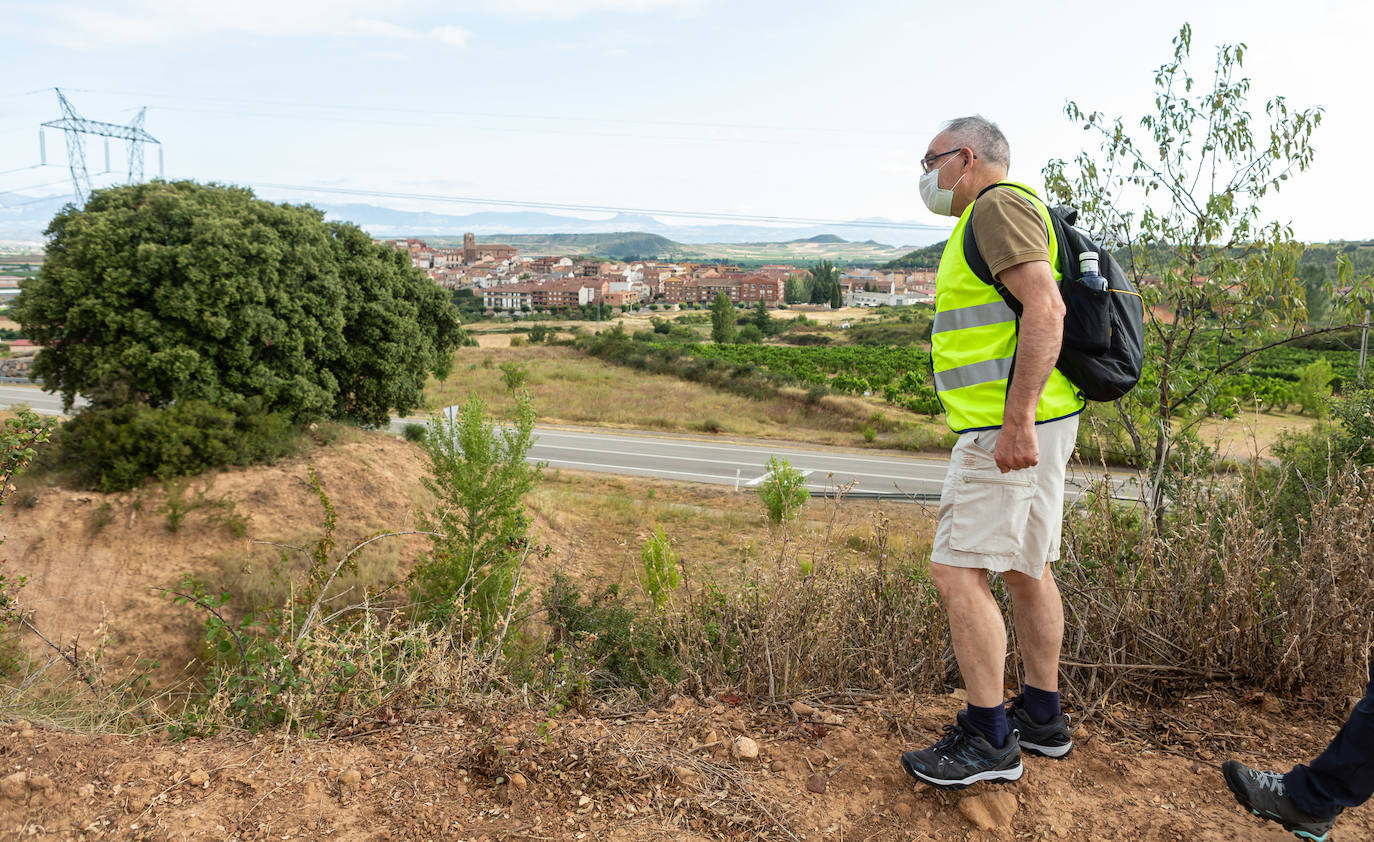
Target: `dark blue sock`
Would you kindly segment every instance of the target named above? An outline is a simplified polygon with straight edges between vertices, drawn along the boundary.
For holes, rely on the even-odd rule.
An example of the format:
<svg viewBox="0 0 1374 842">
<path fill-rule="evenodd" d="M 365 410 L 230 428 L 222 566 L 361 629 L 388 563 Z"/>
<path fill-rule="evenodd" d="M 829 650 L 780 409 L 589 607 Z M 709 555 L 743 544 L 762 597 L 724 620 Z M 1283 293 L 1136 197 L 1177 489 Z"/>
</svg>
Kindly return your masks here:
<svg viewBox="0 0 1374 842">
<path fill-rule="evenodd" d="M 970 703 L 967 707 L 967 716 L 971 724 L 981 731 L 992 746 L 999 749 L 1004 746 L 1009 733 L 1009 729 L 1005 710 L 1002 706 L 984 707 L 975 706 Z"/>
<path fill-rule="evenodd" d="M 1045 691 L 1027 684 L 1023 684 L 1023 705 L 1024 709 L 1033 721 L 1038 724 L 1043 725 L 1060 715 L 1060 693 Z"/>
</svg>

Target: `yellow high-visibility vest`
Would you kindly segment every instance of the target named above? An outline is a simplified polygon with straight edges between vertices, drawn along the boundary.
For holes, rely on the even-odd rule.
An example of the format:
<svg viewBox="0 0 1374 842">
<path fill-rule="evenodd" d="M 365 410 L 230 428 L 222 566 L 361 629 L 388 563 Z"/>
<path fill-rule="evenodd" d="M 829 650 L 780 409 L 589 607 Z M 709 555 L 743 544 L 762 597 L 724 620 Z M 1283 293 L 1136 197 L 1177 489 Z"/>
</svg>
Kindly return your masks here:
<svg viewBox="0 0 1374 842">
<path fill-rule="evenodd" d="M 936 390 L 945 409 L 948 426 L 957 433 L 1002 427 L 1007 389 L 1012 374 L 1019 333 L 1019 319 L 992 285 L 982 282 L 968 265 L 963 253 L 964 229 L 970 223 L 974 202 L 964 210 L 950 236 L 938 267 L 936 285 L 936 312 L 932 334 L 932 357 Z M 1081 412 L 1086 404 L 1079 390 L 1056 368 L 1051 374 L 1036 407 L 1035 419 L 1037 424 L 1071 416 Z M 1047 207 L 1037 197 L 1025 196 L 1044 220 L 1048 237 L 1051 270 L 1057 283 L 1061 278 L 1058 263 L 1058 246 Z"/>
</svg>

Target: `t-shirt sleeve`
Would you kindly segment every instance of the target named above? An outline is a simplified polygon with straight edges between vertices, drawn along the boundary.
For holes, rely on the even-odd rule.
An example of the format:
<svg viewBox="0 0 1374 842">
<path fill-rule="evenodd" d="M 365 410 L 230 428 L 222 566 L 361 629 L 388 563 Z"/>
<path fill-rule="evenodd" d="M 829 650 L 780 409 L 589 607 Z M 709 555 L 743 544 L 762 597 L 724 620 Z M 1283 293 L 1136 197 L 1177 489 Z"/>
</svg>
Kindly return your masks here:
<svg viewBox="0 0 1374 842">
<path fill-rule="evenodd" d="M 1035 261 L 1050 261 L 1047 223 L 1027 198 L 1014 189 L 1004 187 L 989 191 L 976 201 L 971 221 L 978 248 L 994 277 L 1012 266 Z"/>
</svg>

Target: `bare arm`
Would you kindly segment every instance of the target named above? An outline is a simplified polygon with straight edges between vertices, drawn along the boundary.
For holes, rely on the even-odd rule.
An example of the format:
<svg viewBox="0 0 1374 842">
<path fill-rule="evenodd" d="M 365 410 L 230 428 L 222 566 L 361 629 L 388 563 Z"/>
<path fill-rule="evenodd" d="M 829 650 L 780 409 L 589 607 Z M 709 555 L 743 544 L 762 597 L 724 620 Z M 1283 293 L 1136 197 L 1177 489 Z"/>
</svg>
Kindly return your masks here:
<svg viewBox="0 0 1374 842">
<path fill-rule="evenodd" d="M 1005 400 L 1003 429 L 993 454 L 1002 473 L 1038 465 L 1038 445 L 1034 429 L 1036 406 L 1058 358 L 1061 345 L 1065 308 L 1049 264 L 1044 261 L 1032 261 L 1007 268 L 997 278 L 1013 294 L 1023 307 L 1015 364 L 1015 374 Z"/>
</svg>

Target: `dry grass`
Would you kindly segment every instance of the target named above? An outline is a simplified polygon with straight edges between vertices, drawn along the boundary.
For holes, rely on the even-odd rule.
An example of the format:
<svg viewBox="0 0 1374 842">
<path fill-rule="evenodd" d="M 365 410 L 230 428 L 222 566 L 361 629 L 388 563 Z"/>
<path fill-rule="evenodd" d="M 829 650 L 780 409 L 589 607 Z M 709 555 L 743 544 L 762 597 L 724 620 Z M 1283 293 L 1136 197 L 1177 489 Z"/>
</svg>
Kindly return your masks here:
<svg viewBox="0 0 1374 842">
<path fill-rule="evenodd" d="M 918 440 L 922 430 L 929 430 L 932 443 L 945 431 L 943 422 L 916 415 L 872 399 L 831 395 L 809 404 L 801 390 L 789 390 L 782 396 L 762 401 L 731 394 L 669 375 L 652 374 L 604 362 L 567 347 L 463 348 L 457 352 L 453 372 L 445 383 L 431 381 L 425 393 L 428 406 L 435 408 L 457 404 L 474 392 L 484 399 L 495 416 L 508 413 L 514 401 L 502 382 L 501 362 L 517 362 L 528 369 L 527 384 L 542 423 L 580 425 L 690 433 L 719 432 L 736 436 L 857 447 L 869 447 L 860 430 L 879 412 L 893 425 L 901 424 L 907 438 Z"/>
<path fill-rule="evenodd" d="M 1202 422 L 1197 429 L 1201 439 L 1216 449 L 1218 458 L 1241 461 L 1246 461 L 1255 458 L 1274 459 L 1272 448 L 1282 432 L 1290 430 L 1308 433 L 1317 423 L 1317 419 L 1292 413 L 1255 411 L 1240 413 L 1233 419 L 1213 418 Z"/>
<path fill-rule="evenodd" d="M 1142 695 L 1173 691 L 1209 681 L 1229 681 L 1336 706 L 1361 684 L 1374 635 L 1374 584 L 1368 574 L 1368 547 L 1374 539 L 1374 467 L 1336 466 L 1329 478 L 1314 478 L 1311 513 L 1301 518 L 1290 538 L 1280 504 L 1282 489 L 1260 479 L 1261 466 L 1251 464 L 1241 476 L 1187 475 L 1175 479 L 1170 505 L 1161 522 L 1105 498 L 1091 499 L 1066 518 L 1065 559 L 1057 568 L 1068 614 L 1065 648 L 1066 675 L 1081 699 L 1103 700 L 1117 688 Z M 1290 473 L 1280 483 L 1301 481 Z"/>
<path fill-rule="evenodd" d="M 765 520 L 763 504 L 755 493 L 733 491 L 727 487 L 640 478 L 612 478 L 601 475 L 551 470 L 528 500 L 539 527 L 547 527 L 561 539 L 562 555 L 554 553 L 555 568 L 580 577 L 592 577 L 629 586 L 636 584 L 640 547 L 660 525 L 687 566 L 712 582 L 728 581 L 743 569 L 771 566 L 777 561 L 772 549 L 779 537 Z M 792 528 L 795 535 L 829 534 L 835 541 L 834 562 L 844 568 L 873 566 L 882 552 L 917 553 L 928 547 L 934 531 L 933 510 L 918 505 L 888 501 L 846 500 L 814 500 L 803 509 L 801 521 Z M 887 523 L 886 548 L 880 549 L 873 524 L 880 518 Z M 531 582 L 546 584 L 554 569 L 530 571 Z"/>
</svg>

